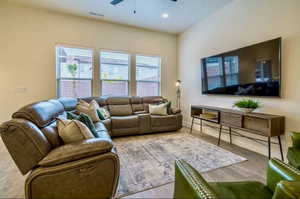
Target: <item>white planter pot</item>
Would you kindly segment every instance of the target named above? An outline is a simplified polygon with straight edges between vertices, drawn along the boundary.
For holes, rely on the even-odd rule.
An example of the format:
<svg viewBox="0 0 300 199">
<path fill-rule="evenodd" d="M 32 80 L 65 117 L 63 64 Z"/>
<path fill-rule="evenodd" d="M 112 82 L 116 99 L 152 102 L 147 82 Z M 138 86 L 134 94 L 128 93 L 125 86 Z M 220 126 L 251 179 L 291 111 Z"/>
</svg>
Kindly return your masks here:
<svg viewBox="0 0 300 199">
<path fill-rule="evenodd" d="M 246 113 L 250 113 L 254 111 L 256 109 L 250 108 L 239 108 L 240 110 Z"/>
</svg>

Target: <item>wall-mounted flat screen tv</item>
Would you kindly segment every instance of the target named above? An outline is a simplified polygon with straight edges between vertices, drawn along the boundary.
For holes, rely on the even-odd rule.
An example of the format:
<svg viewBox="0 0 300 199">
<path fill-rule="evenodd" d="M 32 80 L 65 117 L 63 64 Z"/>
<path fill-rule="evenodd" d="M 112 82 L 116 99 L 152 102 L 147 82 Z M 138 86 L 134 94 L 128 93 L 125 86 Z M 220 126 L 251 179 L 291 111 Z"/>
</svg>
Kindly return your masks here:
<svg viewBox="0 0 300 199">
<path fill-rule="evenodd" d="M 265 96 L 280 97 L 281 69 L 281 38 L 275 39 L 249 46 L 228 52 L 217 55 L 204 58 L 201 60 L 202 64 L 202 93 L 205 94 L 241 95 L 246 96 Z"/>
</svg>

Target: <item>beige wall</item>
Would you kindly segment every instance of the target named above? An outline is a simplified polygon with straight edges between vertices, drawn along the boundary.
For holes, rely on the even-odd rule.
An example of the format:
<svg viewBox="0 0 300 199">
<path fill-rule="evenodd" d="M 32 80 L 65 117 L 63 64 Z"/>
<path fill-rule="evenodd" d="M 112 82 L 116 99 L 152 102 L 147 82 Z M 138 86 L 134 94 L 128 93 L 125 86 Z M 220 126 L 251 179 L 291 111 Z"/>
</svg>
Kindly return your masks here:
<svg viewBox="0 0 300 199">
<path fill-rule="evenodd" d="M 13 4 L 8 1 L 0 0 L 0 92 L 1 90 L 0 99 L 1 108 L 0 117 L 0 122 L 9 119 L 11 114 L 21 106 L 33 101 L 56 97 L 55 58 L 55 44 L 69 44 L 90 47 L 96 50 L 103 49 L 108 49 L 158 55 L 162 56 L 162 95 L 169 98 L 175 102 L 175 89 L 174 84 L 177 77 L 177 36 L 170 34 L 157 32 L 115 24 L 98 21 L 79 17 L 51 12 L 39 9 L 29 8 Z M 94 93 L 99 94 L 98 89 Z M 23 92 L 24 87 L 27 91 Z"/>
<path fill-rule="evenodd" d="M 296 130 L 300 131 L 300 36 L 300 27 L 299 23 L 300 15 L 300 0 L 237 0 L 208 17 L 180 35 L 178 41 L 178 78 L 183 81 L 183 85 L 182 98 L 185 124 L 189 126 L 190 122 L 189 114 L 191 104 L 203 104 L 230 108 L 235 100 L 239 99 L 239 97 L 220 96 L 205 96 L 201 94 L 200 58 L 224 52 L 252 44 L 278 37 L 283 37 L 282 62 L 282 86 L 283 96 L 281 99 L 269 98 L 258 98 L 263 104 L 263 108 L 258 111 L 270 113 L 279 114 L 286 116 L 286 138 L 290 131 Z M 240 138 L 234 138 L 234 143 L 258 152 L 267 153 L 266 146 L 255 142 Z M 216 132 L 207 129 L 207 132 L 216 136 Z"/>
</svg>

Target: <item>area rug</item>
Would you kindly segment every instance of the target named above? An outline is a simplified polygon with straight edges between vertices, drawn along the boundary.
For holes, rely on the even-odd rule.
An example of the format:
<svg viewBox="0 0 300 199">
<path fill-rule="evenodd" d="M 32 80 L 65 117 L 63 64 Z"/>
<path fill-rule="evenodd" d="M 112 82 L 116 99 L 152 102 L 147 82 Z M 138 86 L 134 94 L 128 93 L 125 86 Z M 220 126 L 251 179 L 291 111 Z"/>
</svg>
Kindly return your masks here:
<svg viewBox="0 0 300 199">
<path fill-rule="evenodd" d="M 233 153 L 223 149 L 217 146 L 204 141 L 199 138 L 187 133 L 174 133 L 172 134 L 162 134 L 138 136 L 114 139 L 115 145 L 119 154 L 121 167 L 119 185 L 117 195 L 118 198 L 127 195 L 163 185 L 174 181 L 174 163 L 176 159 L 184 159 L 200 172 L 204 172 L 227 166 L 245 161 L 246 159 Z"/>
</svg>

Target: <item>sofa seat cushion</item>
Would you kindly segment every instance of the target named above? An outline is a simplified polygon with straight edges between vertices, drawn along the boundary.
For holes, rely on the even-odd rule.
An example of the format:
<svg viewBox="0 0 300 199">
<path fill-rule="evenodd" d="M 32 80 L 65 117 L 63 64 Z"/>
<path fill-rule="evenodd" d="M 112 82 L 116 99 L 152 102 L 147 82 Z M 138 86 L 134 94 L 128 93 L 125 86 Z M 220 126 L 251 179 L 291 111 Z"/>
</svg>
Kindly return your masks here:
<svg viewBox="0 0 300 199">
<path fill-rule="evenodd" d="M 272 192 L 263 184 L 259 182 L 254 182 L 248 181 L 250 182 L 223 182 L 209 183 L 210 186 L 215 192 L 218 196 L 219 199 L 255 199 L 253 198 L 262 199 L 272 199 Z"/>
<path fill-rule="evenodd" d="M 111 131 L 111 119 L 105 119 L 107 120 L 102 120 L 101 123 L 103 123 L 107 130 L 110 131 Z"/>
<path fill-rule="evenodd" d="M 101 130 L 102 131 L 97 131 L 97 138 L 101 138 L 111 140 L 111 137 L 107 131 Z"/>
<path fill-rule="evenodd" d="M 73 161 L 92 156 L 105 153 L 110 152 L 113 147 L 113 145 L 111 139 L 99 138 L 93 138 L 95 139 L 90 139 L 63 145 L 54 149 L 43 158 L 38 164 L 41 166 L 52 166 L 57 165 L 68 162 Z"/>
<path fill-rule="evenodd" d="M 107 129 L 103 123 L 101 122 L 95 122 L 94 124 L 96 132 L 99 131 L 107 131 Z"/>
<path fill-rule="evenodd" d="M 290 164 L 296 168 L 300 170 L 300 149 L 295 147 L 289 147 L 288 150 L 287 154 L 287 158 L 289 162 L 289 164 Z"/>
<path fill-rule="evenodd" d="M 177 126 L 177 116 L 175 115 L 160 116 L 158 115 L 151 115 L 151 125 L 152 127 L 169 126 Z"/>
<path fill-rule="evenodd" d="M 123 117 L 115 116 L 111 117 L 112 123 L 112 129 L 119 129 L 130 128 L 139 127 L 139 120 L 137 115 L 132 115 L 128 116 L 121 116 Z"/>
<path fill-rule="evenodd" d="M 133 113 L 136 115 L 147 114 L 149 114 L 145 111 L 137 111 Z"/>
</svg>

